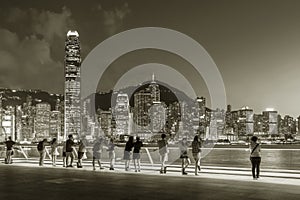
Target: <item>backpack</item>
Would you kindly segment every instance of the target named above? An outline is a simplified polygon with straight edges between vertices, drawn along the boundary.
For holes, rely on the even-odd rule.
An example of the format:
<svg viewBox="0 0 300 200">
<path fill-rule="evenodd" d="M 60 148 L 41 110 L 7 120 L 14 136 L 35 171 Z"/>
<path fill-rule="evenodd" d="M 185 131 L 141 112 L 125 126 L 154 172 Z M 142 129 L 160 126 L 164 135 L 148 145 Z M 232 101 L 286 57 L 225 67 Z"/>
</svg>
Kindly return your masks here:
<svg viewBox="0 0 300 200">
<path fill-rule="evenodd" d="M 38 151 L 42 151 L 43 149 L 43 143 L 44 142 L 40 141 L 37 146 Z"/>
</svg>

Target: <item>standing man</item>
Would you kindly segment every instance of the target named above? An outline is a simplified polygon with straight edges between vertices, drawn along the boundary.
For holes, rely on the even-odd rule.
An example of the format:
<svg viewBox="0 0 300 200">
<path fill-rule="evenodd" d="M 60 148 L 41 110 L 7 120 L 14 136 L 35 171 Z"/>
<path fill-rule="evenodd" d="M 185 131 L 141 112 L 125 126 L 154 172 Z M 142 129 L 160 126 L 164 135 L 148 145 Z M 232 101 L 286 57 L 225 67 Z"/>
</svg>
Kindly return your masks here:
<svg viewBox="0 0 300 200">
<path fill-rule="evenodd" d="M 75 144 L 73 140 L 74 140 L 73 137 L 73 135 L 71 134 L 69 135 L 68 136 L 69 139 L 66 142 L 66 167 L 73 167 L 73 166 L 72 163 L 73 165 L 74 156 L 73 151 L 73 147 Z M 69 160 L 70 157 L 71 159 L 70 165 L 68 161 Z"/>
<path fill-rule="evenodd" d="M 82 161 L 84 154 L 85 152 L 86 154 L 86 143 L 87 143 L 85 139 L 79 141 L 78 154 L 78 159 L 77 168 L 82 168 Z"/>
<path fill-rule="evenodd" d="M 39 162 L 39 166 L 43 166 L 44 165 L 45 153 L 45 147 L 47 143 L 47 139 L 44 139 L 38 143 L 37 147 L 39 154 L 40 157 Z"/>
<path fill-rule="evenodd" d="M 168 159 L 168 153 L 169 153 L 167 140 L 166 139 L 166 134 L 163 133 L 161 136 L 161 140 L 158 141 L 157 143 L 158 143 L 160 158 L 161 164 L 161 168 L 160 172 L 161 174 L 166 173 L 167 168 L 165 164 L 165 163 Z"/>
<path fill-rule="evenodd" d="M 6 144 L 6 160 L 5 164 L 10 164 L 12 163 L 13 147 L 13 146 L 15 143 L 16 142 L 12 141 L 11 136 L 9 136 L 7 141 L 3 142 Z"/>
<path fill-rule="evenodd" d="M 135 170 L 135 172 L 140 172 L 140 150 L 143 145 L 142 141 L 140 141 L 140 137 L 136 137 L 136 142 L 134 142 L 133 147 L 134 148 L 133 151 L 133 158 Z"/>
</svg>

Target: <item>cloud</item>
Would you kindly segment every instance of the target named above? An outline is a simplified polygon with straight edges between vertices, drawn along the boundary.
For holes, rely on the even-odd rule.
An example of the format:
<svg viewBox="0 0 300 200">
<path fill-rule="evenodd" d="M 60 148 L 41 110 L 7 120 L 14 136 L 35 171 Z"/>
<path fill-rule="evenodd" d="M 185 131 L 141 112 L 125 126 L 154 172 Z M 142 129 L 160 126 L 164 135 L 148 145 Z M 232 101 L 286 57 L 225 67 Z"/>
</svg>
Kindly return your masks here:
<svg viewBox="0 0 300 200">
<path fill-rule="evenodd" d="M 52 42 L 56 35 L 57 36 L 61 38 L 65 38 L 65 34 L 68 29 L 74 22 L 70 17 L 71 17 L 71 11 L 65 7 L 63 7 L 61 13 L 56 13 L 48 11 L 41 12 L 39 13 L 35 11 L 30 13 L 31 14 L 32 22 L 33 22 L 32 27 L 34 32 L 38 34 L 40 34 L 48 41 Z"/>
<path fill-rule="evenodd" d="M 108 35 L 113 35 L 122 27 L 123 23 L 123 21 L 125 18 L 131 11 L 127 3 L 124 3 L 120 8 L 116 8 L 112 10 L 105 9 L 100 5 L 97 6 L 97 9 L 101 12 L 103 19 L 103 23 L 105 30 Z"/>
<path fill-rule="evenodd" d="M 64 7 L 60 13 L 57 13 L 49 11 L 40 11 L 35 9 L 21 10 L 17 8 L 11 10 L 6 21 L 8 21 L 16 26 L 26 24 L 27 29 L 20 33 L 18 30 L 13 31 L 11 27 L 0 27 L 0 87 L 17 88 L 33 88 L 46 90 L 52 92 L 63 92 L 63 73 L 64 68 L 63 61 L 63 50 L 66 31 L 70 25 L 74 24 L 72 19 L 70 10 Z M 54 56 L 57 51 L 53 47 L 56 43 L 61 44 L 59 48 L 61 50 L 59 59 Z M 62 76 L 56 76 L 60 74 Z"/>
</svg>

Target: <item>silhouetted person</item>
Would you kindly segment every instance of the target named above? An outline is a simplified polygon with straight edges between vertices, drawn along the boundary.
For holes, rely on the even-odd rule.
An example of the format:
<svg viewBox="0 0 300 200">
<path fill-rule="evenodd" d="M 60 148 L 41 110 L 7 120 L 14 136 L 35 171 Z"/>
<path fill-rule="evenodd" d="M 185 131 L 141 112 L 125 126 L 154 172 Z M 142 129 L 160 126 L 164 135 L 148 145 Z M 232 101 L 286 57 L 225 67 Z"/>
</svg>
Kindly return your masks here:
<svg viewBox="0 0 300 200">
<path fill-rule="evenodd" d="M 86 140 L 81 140 L 79 141 L 78 152 L 78 159 L 77 168 L 81 168 L 83 167 L 82 165 L 82 161 L 84 154 L 86 151 Z"/>
<path fill-rule="evenodd" d="M 133 136 L 130 136 L 127 142 L 126 143 L 124 153 L 123 159 L 125 160 L 125 171 L 129 171 L 130 167 L 131 153 L 133 146 L 133 138 L 134 140 Z"/>
<path fill-rule="evenodd" d="M 193 157 L 195 161 L 195 175 L 198 175 L 198 170 L 200 171 L 201 168 L 200 167 L 201 151 L 201 141 L 199 141 L 199 139 L 197 135 L 194 138 L 194 139 L 192 143 L 192 151 Z"/>
<path fill-rule="evenodd" d="M 161 163 L 161 168 L 160 172 L 161 174 L 166 173 L 167 169 L 165 162 L 168 161 L 168 154 L 169 152 L 168 147 L 168 143 L 166 139 L 166 134 L 163 133 L 161 136 L 161 141 L 160 139 L 157 143 L 159 148 L 160 159 Z"/>
<path fill-rule="evenodd" d="M 12 140 L 11 136 L 9 136 L 7 141 L 4 142 L 6 146 L 6 162 L 4 163 L 9 164 L 13 163 L 12 162 L 13 149 L 13 145 L 17 144 L 13 141 Z"/>
<path fill-rule="evenodd" d="M 137 171 L 140 172 L 140 150 L 143 145 L 142 141 L 140 141 L 140 137 L 136 137 L 136 142 L 134 142 L 133 147 L 133 158 L 135 170 L 136 173 Z"/>
<path fill-rule="evenodd" d="M 257 180 L 259 177 L 260 172 L 261 154 L 261 148 L 259 143 L 258 142 L 258 138 L 256 136 L 252 136 L 250 142 L 250 148 L 251 152 L 250 154 L 250 158 L 252 166 L 252 175 L 254 180 Z M 255 173 L 256 170 L 256 175 Z"/>
<path fill-rule="evenodd" d="M 73 135 L 71 134 L 69 135 L 68 136 L 68 140 L 66 142 L 66 167 L 73 167 L 73 164 L 72 166 L 74 159 L 74 154 L 73 150 L 74 151 L 73 147 L 75 144 L 73 137 Z M 71 161 L 69 165 L 69 162 L 69 158 L 71 158 Z"/>
<path fill-rule="evenodd" d="M 47 143 L 47 139 L 44 139 L 38 143 L 37 147 L 39 154 L 39 166 L 43 166 L 44 165 L 45 153 L 45 147 Z"/>
</svg>

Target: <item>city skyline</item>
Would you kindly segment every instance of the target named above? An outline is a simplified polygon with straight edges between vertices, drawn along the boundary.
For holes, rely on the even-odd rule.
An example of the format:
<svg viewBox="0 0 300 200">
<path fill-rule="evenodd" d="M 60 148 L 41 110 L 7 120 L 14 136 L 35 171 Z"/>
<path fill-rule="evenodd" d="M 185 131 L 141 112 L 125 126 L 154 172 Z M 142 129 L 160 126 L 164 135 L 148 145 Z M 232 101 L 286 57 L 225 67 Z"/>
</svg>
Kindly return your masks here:
<svg viewBox="0 0 300 200">
<path fill-rule="evenodd" d="M 91 1 L 87 4 L 71 1 L 57 1 L 33 2 L 12 1 L 3 3 L 1 10 L 0 44 L 0 87 L 47 90 L 52 93 L 63 93 L 64 84 L 63 69 L 65 35 L 68 29 L 76 29 L 80 34 L 83 59 L 97 44 L 115 34 L 129 29 L 146 26 L 162 27 L 176 30 L 188 35 L 200 43 L 212 57 L 220 71 L 223 78 L 227 95 L 227 103 L 232 105 L 236 109 L 246 106 L 253 108 L 256 114 L 271 106 L 280 113 L 298 117 L 300 113 L 299 101 L 300 97 L 297 91 L 300 85 L 300 81 L 298 77 L 300 63 L 298 53 L 300 49 L 299 41 L 300 29 L 298 25 L 300 3 L 295 1 L 284 2 L 280 1 L 221 1 L 215 2 L 193 1 L 183 4 L 179 1 L 150 2 L 126 1 L 110 2 L 112 1 Z M 132 52 L 119 58 L 112 64 L 111 69 L 119 65 L 126 66 L 149 63 L 154 61 L 151 57 L 155 56 L 155 62 L 171 66 L 180 64 L 183 68 L 189 65 L 172 54 L 156 50 L 157 51 L 145 50 L 141 52 Z M 202 93 L 198 95 L 208 97 L 207 88 L 203 80 L 199 79 L 199 89 Z M 163 72 L 158 79 L 168 83 L 173 81 Z M 105 79 L 102 85 L 103 90 L 110 85 Z M 111 77 L 118 77 L 119 73 L 112 70 Z M 130 76 L 140 74 L 136 72 Z M 151 11 L 155 10 L 155 16 Z"/>
</svg>

